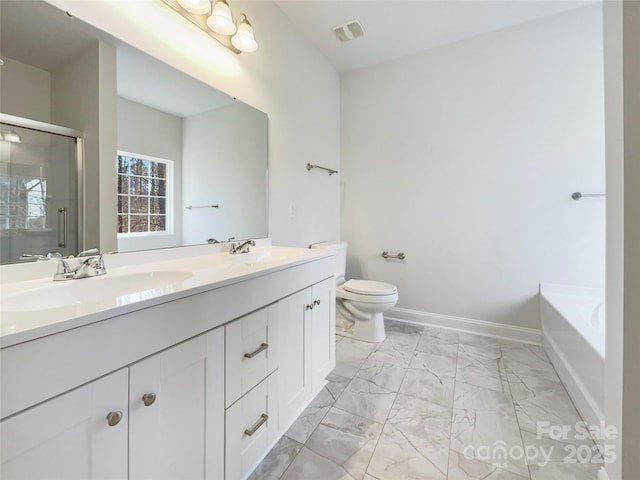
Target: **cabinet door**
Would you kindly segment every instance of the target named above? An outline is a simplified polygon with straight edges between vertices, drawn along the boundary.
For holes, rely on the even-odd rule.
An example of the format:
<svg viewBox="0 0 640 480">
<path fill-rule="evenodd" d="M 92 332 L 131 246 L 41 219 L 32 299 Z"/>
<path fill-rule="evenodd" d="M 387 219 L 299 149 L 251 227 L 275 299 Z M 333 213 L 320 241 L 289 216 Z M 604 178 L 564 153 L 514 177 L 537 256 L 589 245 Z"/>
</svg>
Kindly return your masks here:
<svg viewBox="0 0 640 480">
<path fill-rule="evenodd" d="M 223 330 L 219 329 L 192 339 L 153 356 L 130 367 L 130 479 L 205 479 L 205 449 L 207 432 L 212 430 L 207 422 L 207 412 L 209 399 L 214 405 L 218 396 L 219 414 L 223 414 L 223 382 L 220 373 L 224 367 Z M 211 382 L 221 382 L 216 385 L 218 393 L 209 389 L 208 377 L 218 377 Z M 214 418 L 216 407 L 211 406 Z M 219 478 L 211 472 L 210 478 Z M 213 463 L 210 468 L 220 468 Z M 210 400 L 207 393 L 214 395 Z M 213 357 L 219 357 L 217 363 Z M 218 434 L 223 435 L 223 428 Z"/>
<path fill-rule="evenodd" d="M 127 479 L 127 432 L 128 372 L 125 368 L 39 405 L 0 422 L 1 453 L 0 476 L 3 480 L 16 479 L 34 480 L 55 478 L 68 480 L 107 479 Z"/>
<path fill-rule="evenodd" d="M 335 368 L 335 281 L 333 277 L 312 286 L 311 297 L 313 308 L 306 312 L 311 315 L 311 342 L 312 390 L 314 394 L 324 387 L 328 374 Z"/>
<path fill-rule="evenodd" d="M 305 310 L 311 302 L 311 292 L 309 288 L 281 300 L 274 305 L 274 313 L 278 318 L 280 341 L 279 381 L 280 385 L 279 403 L 280 407 L 280 431 L 287 429 L 305 407 L 311 396 L 311 351 L 309 347 L 311 338 L 310 316 L 305 314 Z"/>
</svg>

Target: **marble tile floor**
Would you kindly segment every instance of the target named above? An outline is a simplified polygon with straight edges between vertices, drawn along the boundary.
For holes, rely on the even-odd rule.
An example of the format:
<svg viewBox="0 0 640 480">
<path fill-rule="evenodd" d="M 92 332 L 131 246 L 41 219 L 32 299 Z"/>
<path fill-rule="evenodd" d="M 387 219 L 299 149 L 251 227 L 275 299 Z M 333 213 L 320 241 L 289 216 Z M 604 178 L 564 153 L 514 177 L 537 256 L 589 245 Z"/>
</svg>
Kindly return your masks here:
<svg viewBox="0 0 640 480">
<path fill-rule="evenodd" d="M 337 336 L 336 367 L 328 378 L 328 383 L 252 474 L 250 480 L 565 480 L 595 480 L 601 463 L 595 444 L 574 428 L 581 420 L 542 347 L 447 330 L 386 321 L 387 337 L 383 343 L 371 344 Z M 567 435 L 558 435 L 554 426 L 568 426 Z"/>
</svg>

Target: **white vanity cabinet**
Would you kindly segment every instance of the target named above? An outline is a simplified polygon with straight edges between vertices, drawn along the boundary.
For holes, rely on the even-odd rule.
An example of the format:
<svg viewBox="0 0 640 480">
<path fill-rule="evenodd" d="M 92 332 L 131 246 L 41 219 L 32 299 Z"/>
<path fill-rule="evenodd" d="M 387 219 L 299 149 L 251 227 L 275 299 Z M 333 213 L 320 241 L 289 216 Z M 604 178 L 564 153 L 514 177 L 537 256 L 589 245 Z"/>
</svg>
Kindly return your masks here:
<svg viewBox="0 0 640 480">
<path fill-rule="evenodd" d="M 224 382 L 224 328 L 217 329 L 180 344 L 130 366 L 129 429 L 129 480 L 167 480 L 180 478 L 217 480 L 223 477 L 224 421 L 224 392 L 219 386 Z"/>
<path fill-rule="evenodd" d="M 282 349 L 279 369 L 280 393 L 280 428 L 285 431 L 306 406 L 312 393 L 311 386 L 311 339 L 310 316 L 305 313 L 305 309 L 310 303 L 310 289 L 306 289 L 280 300 L 274 307 L 280 320 L 281 344 L 287 347 Z"/>
<path fill-rule="evenodd" d="M 127 479 L 128 439 L 128 370 L 125 368 L 41 404 L 0 422 L 1 456 L 0 478 L 4 480 L 61 479 L 69 480 L 104 479 Z"/>
<path fill-rule="evenodd" d="M 7 344 L 0 349 L 0 436 L 0 479 L 69 479 L 152 480 L 171 479 L 236 480 L 245 479 L 324 384 L 325 378 L 334 365 L 334 284 L 332 258 L 314 253 L 310 260 L 220 283 L 205 283 L 182 294 L 136 308 L 114 311 L 55 332 L 47 331 L 26 341 Z"/>
<path fill-rule="evenodd" d="M 279 372 L 280 386 L 280 425 L 283 430 L 289 427 L 302 411 L 325 384 L 327 376 L 335 366 L 335 279 L 331 277 L 281 300 L 276 305 L 280 322 L 281 344 L 288 347 L 282 349 Z"/>
<path fill-rule="evenodd" d="M 155 480 L 184 478 L 218 480 L 224 477 L 224 390 L 220 388 L 224 381 L 224 328 L 217 329 L 177 345 L 109 375 L 43 403 L 1 422 L 2 448 L 1 478 L 26 480 L 52 478 L 69 480 L 106 479 Z"/>
<path fill-rule="evenodd" d="M 310 290 L 310 304 L 314 307 L 309 309 L 305 308 L 306 315 L 312 317 L 309 321 L 311 332 L 311 386 L 314 397 L 324 385 L 328 374 L 335 368 L 335 281 L 332 277 L 312 286 Z"/>
</svg>

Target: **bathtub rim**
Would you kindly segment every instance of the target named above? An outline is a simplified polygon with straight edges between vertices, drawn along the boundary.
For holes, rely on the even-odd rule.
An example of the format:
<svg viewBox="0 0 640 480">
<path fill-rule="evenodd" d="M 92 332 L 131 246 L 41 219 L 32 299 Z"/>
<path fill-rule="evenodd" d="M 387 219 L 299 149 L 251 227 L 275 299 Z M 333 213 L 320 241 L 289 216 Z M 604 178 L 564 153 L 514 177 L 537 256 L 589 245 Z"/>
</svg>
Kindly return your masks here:
<svg viewBox="0 0 640 480">
<path fill-rule="evenodd" d="M 604 325 L 595 333 L 603 336 L 600 338 L 593 338 L 597 335 L 588 335 L 579 329 L 564 309 L 554 301 L 554 296 L 591 299 L 598 304 L 602 304 L 601 308 L 605 308 L 605 293 L 603 288 L 599 288 L 546 283 L 540 283 L 539 294 L 542 299 L 546 300 L 549 304 L 561 317 L 565 319 L 575 332 L 582 337 L 590 348 L 604 361 L 606 354 L 606 343 L 605 339 L 606 325 L 606 316 L 604 319 Z M 541 320 L 541 328 L 544 336 L 544 328 Z M 595 327 L 588 327 L 595 331 Z"/>
</svg>

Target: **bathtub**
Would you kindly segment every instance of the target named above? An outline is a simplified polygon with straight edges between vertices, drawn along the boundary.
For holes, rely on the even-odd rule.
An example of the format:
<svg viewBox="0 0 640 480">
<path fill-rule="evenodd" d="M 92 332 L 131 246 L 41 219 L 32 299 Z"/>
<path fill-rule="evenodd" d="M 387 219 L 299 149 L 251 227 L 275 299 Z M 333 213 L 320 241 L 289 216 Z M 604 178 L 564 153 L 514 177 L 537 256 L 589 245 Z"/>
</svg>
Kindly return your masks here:
<svg viewBox="0 0 640 480">
<path fill-rule="evenodd" d="M 600 425 L 604 420 L 603 412 L 604 404 L 605 313 L 604 290 L 600 289 L 550 284 L 540 284 L 540 306 L 543 346 L 583 419 L 591 425 Z"/>
</svg>

